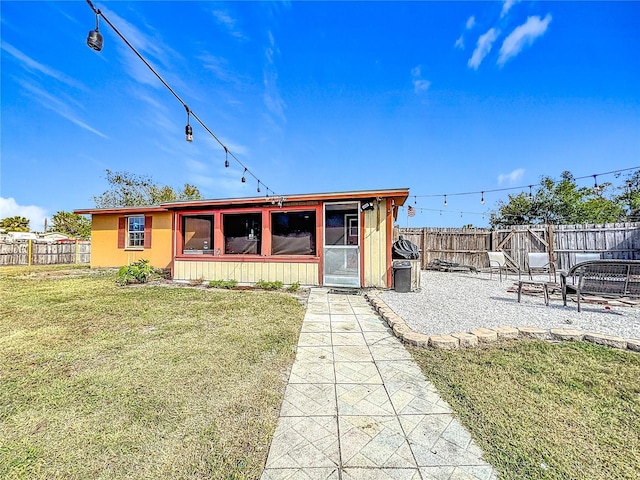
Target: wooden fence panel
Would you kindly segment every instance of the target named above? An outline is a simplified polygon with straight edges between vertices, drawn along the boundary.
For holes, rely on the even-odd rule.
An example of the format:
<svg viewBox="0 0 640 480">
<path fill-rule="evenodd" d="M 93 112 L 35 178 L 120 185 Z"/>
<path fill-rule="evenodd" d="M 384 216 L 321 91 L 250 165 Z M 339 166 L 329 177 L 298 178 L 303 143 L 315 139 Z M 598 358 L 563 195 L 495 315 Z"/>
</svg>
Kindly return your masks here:
<svg viewBox="0 0 640 480">
<path fill-rule="evenodd" d="M 528 268 L 528 252 L 547 252 L 554 257 L 557 267 L 566 270 L 575 264 L 575 253 L 597 253 L 603 258 L 640 260 L 640 223 L 614 223 L 616 224 L 549 225 L 515 226 L 493 231 L 485 229 L 417 228 L 399 228 L 394 233 L 395 239 L 400 235 L 418 246 L 421 251 L 421 264 L 423 269 L 433 260 L 438 259 L 483 268 L 488 268 L 487 251 L 503 251 L 516 267 L 524 271 Z"/>
<path fill-rule="evenodd" d="M 29 248 L 29 240 L 24 241 L 16 241 L 9 243 L 0 243 L 0 265 L 26 265 L 30 264 L 35 265 L 58 264 L 90 264 L 91 242 L 89 241 L 57 242 L 53 243 L 47 242 L 31 241 L 31 248 Z"/>
</svg>

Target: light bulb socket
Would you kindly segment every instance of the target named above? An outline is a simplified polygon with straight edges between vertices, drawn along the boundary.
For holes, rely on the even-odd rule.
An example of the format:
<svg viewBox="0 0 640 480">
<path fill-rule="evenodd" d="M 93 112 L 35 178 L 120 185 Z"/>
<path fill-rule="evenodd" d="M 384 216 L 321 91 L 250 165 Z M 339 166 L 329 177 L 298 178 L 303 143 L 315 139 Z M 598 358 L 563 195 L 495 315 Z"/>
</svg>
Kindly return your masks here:
<svg viewBox="0 0 640 480">
<path fill-rule="evenodd" d="M 95 30 L 91 30 L 88 35 L 87 41 L 87 45 L 94 50 L 98 52 L 102 50 L 103 46 L 103 37 L 97 28 Z"/>
<path fill-rule="evenodd" d="M 193 140 L 193 133 L 192 128 L 190 125 L 186 125 L 185 129 L 186 139 L 187 142 L 192 142 Z"/>
</svg>

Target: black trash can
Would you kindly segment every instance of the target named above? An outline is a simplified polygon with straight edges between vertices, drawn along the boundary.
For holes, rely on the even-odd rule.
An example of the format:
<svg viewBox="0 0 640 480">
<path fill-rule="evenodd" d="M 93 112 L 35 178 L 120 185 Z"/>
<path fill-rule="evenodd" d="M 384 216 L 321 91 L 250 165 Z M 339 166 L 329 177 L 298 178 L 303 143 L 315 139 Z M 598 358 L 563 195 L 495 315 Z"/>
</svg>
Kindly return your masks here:
<svg viewBox="0 0 640 480">
<path fill-rule="evenodd" d="M 403 293 L 407 293 L 411 291 L 411 263 L 408 261 L 394 261 L 393 264 L 393 271 L 394 289 L 398 292 Z"/>
</svg>

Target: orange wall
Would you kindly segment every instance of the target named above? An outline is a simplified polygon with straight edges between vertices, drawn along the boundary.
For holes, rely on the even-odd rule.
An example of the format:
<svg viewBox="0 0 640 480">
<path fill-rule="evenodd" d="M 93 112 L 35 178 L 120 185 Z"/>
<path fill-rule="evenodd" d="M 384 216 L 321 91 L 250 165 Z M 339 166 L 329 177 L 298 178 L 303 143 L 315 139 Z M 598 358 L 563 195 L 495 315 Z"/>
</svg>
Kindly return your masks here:
<svg viewBox="0 0 640 480">
<path fill-rule="evenodd" d="M 117 267 L 129 264 L 140 259 L 149 259 L 152 265 L 158 268 L 166 268 L 170 266 L 172 257 L 172 212 L 167 212 L 148 214 L 153 217 L 152 226 L 151 248 L 139 250 L 118 248 L 118 218 L 124 215 L 114 214 L 92 215 L 91 260 L 91 267 Z"/>
</svg>

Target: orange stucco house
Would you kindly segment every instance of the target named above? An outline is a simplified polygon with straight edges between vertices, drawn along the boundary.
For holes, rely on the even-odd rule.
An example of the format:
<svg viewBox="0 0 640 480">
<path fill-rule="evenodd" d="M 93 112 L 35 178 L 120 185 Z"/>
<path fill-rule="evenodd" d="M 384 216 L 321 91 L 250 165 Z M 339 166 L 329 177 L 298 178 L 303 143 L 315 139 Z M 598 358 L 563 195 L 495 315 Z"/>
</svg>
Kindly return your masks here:
<svg viewBox="0 0 640 480">
<path fill-rule="evenodd" d="M 399 209 L 409 196 L 409 189 L 390 189 L 329 193 L 174 202 L 150 207 L 95 209 L 78 209 L 75 213 L 92 215 L 92 242 L 91 267 L 113 267 L 125 265 L 140 259 L 147 259 L 156 267 L 170 269 L 175 280 L 235 280 L 241 283 L 254 283 L 260 280 L 280 281 L 284 284 L 319 285 L 339 287 L 392 287 L 392 231 Z"/>
</svg>

